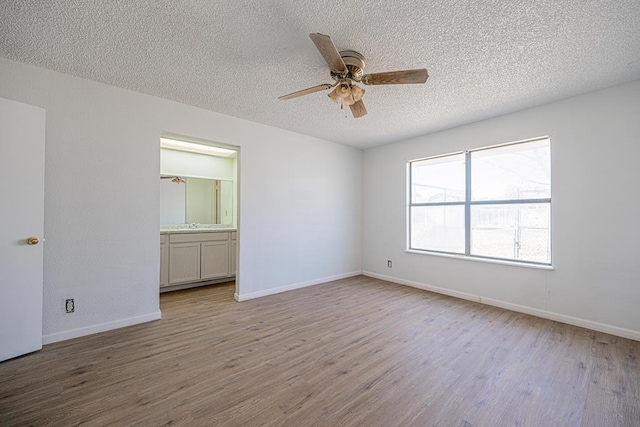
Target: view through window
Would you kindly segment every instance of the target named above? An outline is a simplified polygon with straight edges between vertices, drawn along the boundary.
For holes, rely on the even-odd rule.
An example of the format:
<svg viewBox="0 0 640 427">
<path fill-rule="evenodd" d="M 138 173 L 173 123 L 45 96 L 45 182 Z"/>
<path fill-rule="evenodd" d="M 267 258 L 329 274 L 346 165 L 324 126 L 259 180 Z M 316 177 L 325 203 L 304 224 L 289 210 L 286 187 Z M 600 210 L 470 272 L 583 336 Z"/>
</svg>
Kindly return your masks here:
<svg viewBox="0 0 640 427">
<path fill-rule="evenodd" d="M 543 264 L 551 264 L 551 197 L 550 138 L 541 138 L 535 140 L 501 145 L 417 160 L 409 162 L 409 188 L 410 194 L 409 219 L 409 249 L 423 251 L 456 254 L 476 257 Z"/>
</svg>

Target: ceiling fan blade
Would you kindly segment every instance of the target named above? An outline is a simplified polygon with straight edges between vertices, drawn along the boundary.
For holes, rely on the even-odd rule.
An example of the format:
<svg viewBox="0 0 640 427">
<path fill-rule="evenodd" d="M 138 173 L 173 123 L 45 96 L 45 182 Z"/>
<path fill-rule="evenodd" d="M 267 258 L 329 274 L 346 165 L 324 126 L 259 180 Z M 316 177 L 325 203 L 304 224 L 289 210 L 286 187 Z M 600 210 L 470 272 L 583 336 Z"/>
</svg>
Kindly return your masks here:
<svg viewBox="0 0 640 427">
<path fill-rule="evenodd" d="M 318 33 L 312 33 L 309 35 L 312 40 L 329 66 L 331 71 L 340 72 L 347 72 L 348 70 L 336 47 L 329 36 Z"/>
<path fill-rule="evenodd" d="M 317 92 L 328 89 L 333 86 L 329 84 L 322 84 L 317 86 L 316 86 L 305 89 L 285 95 L 278 97 L 279 100 L 286 100 L 298 97 Z"/>
<path fill-rule="evenodd" d="M 362 82 L 367 85 L 401 84 L 416 84 L 425 83 L 428 77 L 427 69 L 415 69 L 413 70 L 408 70 L 389 72 L 377 73 L 364 75 L 362 78 Z"/>
<path fill-rule="evenodd" d="M 367 114 L 367 111 L 362 100 L 360 100 L 349 106 L 351 107 L 350 108 L 354 118 L 358 118 L 363 116 Z"/>
</svg>

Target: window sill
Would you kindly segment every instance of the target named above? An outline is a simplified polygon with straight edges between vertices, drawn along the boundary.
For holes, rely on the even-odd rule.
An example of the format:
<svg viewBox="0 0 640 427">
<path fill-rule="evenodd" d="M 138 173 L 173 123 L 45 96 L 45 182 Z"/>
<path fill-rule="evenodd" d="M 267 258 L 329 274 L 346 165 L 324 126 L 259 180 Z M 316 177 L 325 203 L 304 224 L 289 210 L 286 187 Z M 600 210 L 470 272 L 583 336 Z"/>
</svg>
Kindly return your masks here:
<svg viewBox="0 0 640 427">
<path fill-rule="evenodd" d="M 406 249 L 405 252 L 409 253 L 455 259 L 466 260 L 494 264 L 529 268 L 552 271 L 556 269 L 551 265 L 547 265 L 535 264 L 513 261 L 490 259 L 470 256 L 462 255 L 450 254 L 410 249 Z"/>
</svg>

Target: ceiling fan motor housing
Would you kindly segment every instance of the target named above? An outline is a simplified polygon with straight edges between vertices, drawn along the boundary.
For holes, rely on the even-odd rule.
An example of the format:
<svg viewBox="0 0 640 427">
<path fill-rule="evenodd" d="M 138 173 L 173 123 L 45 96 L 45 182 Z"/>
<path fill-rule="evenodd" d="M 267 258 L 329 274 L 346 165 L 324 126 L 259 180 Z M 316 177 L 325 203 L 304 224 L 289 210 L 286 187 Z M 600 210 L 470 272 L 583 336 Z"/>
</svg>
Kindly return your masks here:
<svg viewBox="0 0 640 427">
<path fill-rule="evenodd" d="M 348 75 L 345 77 L 352 79 L 356 81 L 360 81 L 363 75 L 365 66 L 365 57 L 358 52 L 350 50 L 346 50 L 344 51 L 340 51 L 340 55 L 342 58 L 348 70 Z"/>
</svg>

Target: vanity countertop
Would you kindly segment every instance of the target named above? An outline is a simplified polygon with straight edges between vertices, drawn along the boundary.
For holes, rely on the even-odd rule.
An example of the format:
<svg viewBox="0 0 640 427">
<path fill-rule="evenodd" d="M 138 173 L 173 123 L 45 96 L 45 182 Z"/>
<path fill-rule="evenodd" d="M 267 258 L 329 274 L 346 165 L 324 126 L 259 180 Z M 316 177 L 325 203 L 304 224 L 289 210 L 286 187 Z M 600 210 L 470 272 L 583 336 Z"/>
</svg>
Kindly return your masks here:
<svg viewBox="0 0 640 427">
<path fill-rule="evenodd" d="M 237 231 L 236 228 L 230 227 L 202 227 L 198 228 L 160 228 L 160 235 L 167 234 L 182 234 L 186 233 L 190 234 L 195 233 L 200 233 L 223 232 L 230 232 Z"/>
</svg>

